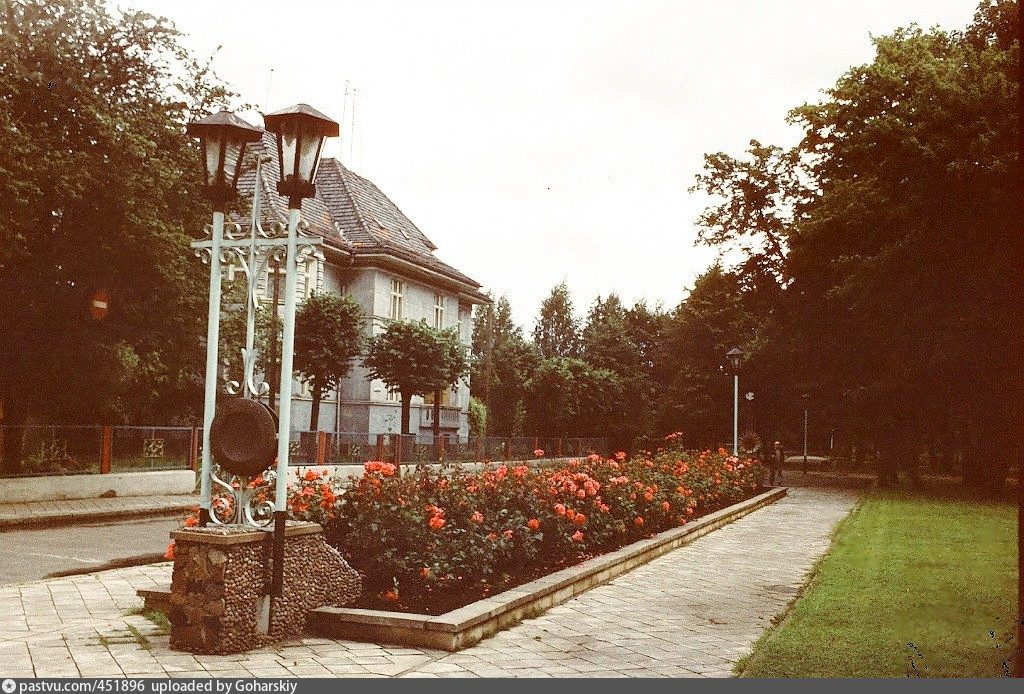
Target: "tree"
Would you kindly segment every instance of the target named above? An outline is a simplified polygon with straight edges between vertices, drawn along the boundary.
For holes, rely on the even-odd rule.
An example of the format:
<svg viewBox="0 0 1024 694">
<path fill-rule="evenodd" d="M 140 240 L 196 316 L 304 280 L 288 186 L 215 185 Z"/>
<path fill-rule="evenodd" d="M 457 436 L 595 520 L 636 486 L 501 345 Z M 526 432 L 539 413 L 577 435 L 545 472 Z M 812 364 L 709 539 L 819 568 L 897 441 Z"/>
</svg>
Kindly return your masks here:
<svg viewBox="0 0 1024 694">
<path fill-rule="evenodd" d="M 349 373 L 354 359 L 361 353 L 363 342 L 361 325 L 362 312 L 358 304 L 349 297 L 328 293 L 313 293 L 302 305 L 296 315 L 294 353 L 294 367 L 300 378 L 310 386 L 312 395 L 311 418 L 310 428 L 318 431 L 320 403 L 324 392 L 334 386 Z"/>
<path fill-rule="evenodd" d="M 539 436 L 556 437 L 606 436 L 606 425 L 613 415 L 621 416 L 621 383 L 617 375 L 606 369 L 597 369 L 580 359 L 557 357 L 541 361 L 526 387 L 525 420 L 529 431 Z"/>
<path fill-rule="evenodd" d="M 100 0 L 10 0 L 0 14 L 0 118 L 5 148 L 0 164 L 0 195 L 5 209 L 0 218 L 0 392 L 5 424 L 21 424 L 33 417 L 52 423 L 183 420 L 199 405 L 204 303 L 203 269 L 189 249 L 189 233 L 207 222 L 209 206 L 202 201 L 197 146 L 183 129 L 187 121 L 225 103 L 230 95 L 180 44 L 180 36 L 168 22 L 137 11 L 113 14 Z M 92 298 L 107 295 L 109 310 L 102 320 L 89 317 Z M 20 457 L 20 444 L 7 439 L 3 464 L 10 470 Z"/>
<path fill-rule="evenodd" d="M 765 262 L 763 249 L 750 245 L 739 270 L 741 303 L 760 328 L 751 352 L 761 374 L 772 373 L 771 407 L 779 413 L 793 410 L 794 388 L 815 394 L 822 415 L 844 437 L 882 453 L 881 480 L 894 481 L 899 463 L 910 465 L 922 449 L 962 450 L 968 483 L 1001 486 L 1012 451 L 1020 450 L 1012 425 L 1020 419 L 1021 398 L 1007 391 L 1006 374 L 1015 372 L 1010 353 L 1018 296 L 993 290 L 1020 273 L 1021 168 L 1018 159 L 1018 4 L 1007 0 L 984 0 L 967 30 L 950 32 L 913 26 L 874 39 L 875 59 L 843 74 L 821 102 L 794 108 L 789 120 L 803 128 L 806 136 L 792 152 L 753 143 L 746 160 L 712 154 L 697 187 L 725 198 L 702 216 L 706 241 L 727 244 L 756 233 L 767 234 L 765 247 L 782 249 L 782 264 Z"/>
<path fill-rule="evenodd" d="M 800 149 L 787 150 L 751 139 L 746 158 L 736 158 L 722 152 L 704 155 L 704 172 L 698 174 L 690 192 L 701 190 L 719 200 L 707 208 L 699 218 L 698 240 L 707 245 L 740 250 L 748 260 L 777 273 L 781 271 L 788 246 L 788 237 L 799 211 L 812 197 L 803 172 Z"/>
<path fill-rule="evenodd" d="M 487 408 L 487 434 L 499 436 L 511 436 L 522 432 L 523 401 L 525 396 L 525 385 L 539 360 L 536 348 L 524 339 L 521 328 L 513 322 L 510 305 L 506 297 L 502 296 L 493 304 L 480 307 L 474 317 L 473 348 L 474 363 L 471 383 L 475 396 L 482 399 Z"/>
<path fill-rule="evenodd" d="M 568 287 L 564 281 L 552 289 L 551 293 L 542 303 L 539 316 L 533 332 L 533 340 L 541 355 L 546 358 L 561 357 L 574 357 L 578 355 L 579 341 L 579 331 L 578 322 L 573 313 L 573 306 Z"/>
<path fill-rule="evenodd" d="M 389 388 L 397 390 L 401 396 L 401 434 L 410 433 L 411 399 L 413 395 L 422 395 L 455 385 L 468 372 L 468 361 L 465 348 L 453 331 L 439 331 L 418 322 L 393 322 L 380 334 L 372 338 L 364 362 L 372 378 L 382 380 Z"/>
</svg>

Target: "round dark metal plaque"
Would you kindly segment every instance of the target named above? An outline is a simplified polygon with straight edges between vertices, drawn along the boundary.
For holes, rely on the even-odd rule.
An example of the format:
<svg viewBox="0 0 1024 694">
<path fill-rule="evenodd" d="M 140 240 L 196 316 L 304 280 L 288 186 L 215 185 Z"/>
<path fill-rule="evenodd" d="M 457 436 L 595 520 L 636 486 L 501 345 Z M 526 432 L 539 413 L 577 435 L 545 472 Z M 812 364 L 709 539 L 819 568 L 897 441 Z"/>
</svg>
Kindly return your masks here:
<svg viewBox="0 0 1024 694">
<path fill-rule="evenodd" d="M 211 426 L 210 437 L 212 458 L 224 469 L 239 476 L 255 476 L 272 465 L 277 454 L 277 425 L 276 416 L 265 404 L 246 398 L 233 398 L 217 404 L 217 410 Z"/>
</svg>

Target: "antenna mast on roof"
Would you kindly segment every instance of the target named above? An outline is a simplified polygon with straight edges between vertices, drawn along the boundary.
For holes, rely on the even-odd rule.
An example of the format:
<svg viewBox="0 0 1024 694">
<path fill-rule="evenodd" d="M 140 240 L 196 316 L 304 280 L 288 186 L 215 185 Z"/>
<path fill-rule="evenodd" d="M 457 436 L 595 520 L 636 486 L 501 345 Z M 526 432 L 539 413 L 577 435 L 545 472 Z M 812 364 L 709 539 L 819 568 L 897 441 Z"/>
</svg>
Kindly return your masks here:
<svg viewBox="0 0 1024 694">
<path fill-rule="evenodd" d="M 274 70 L 272 66 L 269 71 L 267 87 L 265 98 L 264 111 L 269 110 L 269 101 Z"/>
<path fill-rule="evenodd" d="M 352 93 L 352 104 L 351 127 L 349 145 L 350 149 L 349 166 L 354 166 L 354 145 L 356 121 L 356 111 L 357 89 L 353 88 Z"/>
<path fill-rule="evenodd" d="M 350 81 L 346 79 L 345 86 L 342 115 L 341 120 L 341 141 L 339 147 L 339 158 L 343 158 L 343 148 L 346 136 L 345 131 L 345 121 L 348 110 L 348 104 L 350 89 Z M 351 166 L 351 161 L 347 163 Z"/>
</svg>

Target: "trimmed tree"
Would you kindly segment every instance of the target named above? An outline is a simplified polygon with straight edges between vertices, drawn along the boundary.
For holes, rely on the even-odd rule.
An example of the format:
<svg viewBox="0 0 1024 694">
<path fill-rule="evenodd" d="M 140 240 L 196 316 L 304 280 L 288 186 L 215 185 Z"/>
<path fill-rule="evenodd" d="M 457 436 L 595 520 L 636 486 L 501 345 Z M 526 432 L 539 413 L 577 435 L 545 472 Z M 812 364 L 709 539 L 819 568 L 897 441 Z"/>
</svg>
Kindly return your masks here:
<svg viewBox="0 0 1024 694">
<path fill-rule="evenodd" d="M 327 293 L 315 293 L 304 302 L 296 315 L 296 326 L 294 364 L 300 379 L 309 385 L 312 395 L 311 418 L 310 428 L 318 431 L 320 406 L 324 392 L 336 384 L 349 373 L 353 361 L 360 353 L 363 343 L 361 327 L 362 312 L 358 304 L 350 298 Z"/>
<path fill-rule="evenodd" d="M 373 378 L 382 380 L 390 389 L 398 390 L 401 397 L 401 434 L 409 434 L 410 424 L 411 399 L 413 395 L 422 395 L 453 386 L 468 372 L 468 360 L 465 348 L 452 331 L 439 331 L 419 322 L 394 322 L 382 333 L 372 339 L 364 363 Z"/>
</svg>

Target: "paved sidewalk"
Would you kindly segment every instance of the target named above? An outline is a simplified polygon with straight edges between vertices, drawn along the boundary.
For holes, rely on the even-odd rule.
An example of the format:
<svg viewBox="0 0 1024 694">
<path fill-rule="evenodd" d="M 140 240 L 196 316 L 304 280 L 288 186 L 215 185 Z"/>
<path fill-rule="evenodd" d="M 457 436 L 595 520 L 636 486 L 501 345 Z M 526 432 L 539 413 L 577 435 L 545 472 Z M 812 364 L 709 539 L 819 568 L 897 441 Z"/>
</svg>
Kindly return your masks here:
<svg viewBox="0 0 1024 694">
<path fill-rule="evenodd" d="M 390 647 L 316 637 L 233 656 L 194 656 L 169 650 L 167 634 L 136 612 L 141 606 L 136 589 L 169 584 L 169 563 L 0 587 L 0 676 L 93 676 L 108 675 L 274 677 L 306 676 L 503 677 L 574 677 L 729 676 L 735 663 L 798 592 L 815 561 L 828 549 L 833 528 L 856 505 L 856 493 L 848 490 L 804 488 L 792 490 L 787 497 L 601 586 L 459 653 Z"/>
<path fill-rule="evenodd" d="M 51 525 L 57 525 L 151 515 L 168 515 L 176 513 L 184 513 L 199 503 L 198 495 L 188 494 L 100 498 L 12 503 L 0 503 L 0 531 L 12 528 L 35 527 Z"/>
</svg>

